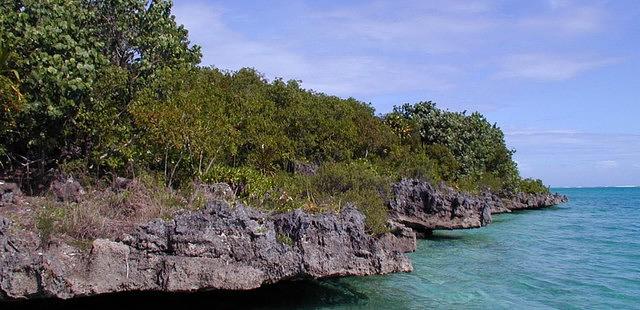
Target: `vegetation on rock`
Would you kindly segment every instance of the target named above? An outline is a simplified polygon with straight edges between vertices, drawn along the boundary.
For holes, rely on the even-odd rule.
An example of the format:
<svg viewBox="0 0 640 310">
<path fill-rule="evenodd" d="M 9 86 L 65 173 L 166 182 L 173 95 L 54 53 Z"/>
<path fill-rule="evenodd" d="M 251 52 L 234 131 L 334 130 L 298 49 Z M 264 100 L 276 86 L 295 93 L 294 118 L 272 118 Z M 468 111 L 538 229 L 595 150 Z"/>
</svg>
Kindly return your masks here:
<svg viewBox="0 0 640 310">
<path fill-rule="evenodd" d="M 168 191 L 189 188 L 193 181 L 229 183 L 239 198 L 268 210 L 281 211 L 302 208 L 313 211 L 336 211 L 351 203 L 366 215 L 366 223 L 372 233 L 386 231 L 387 201 L 390 183 L 403 177 L 416 177 L 449 184 L 468 192 L 491 191 L 509 195 L 517 192 L 544 193 L 549 191 L 540 180 L 521 179 L 501 130 L 478 113 L 467 114 L 441 110 L 431 101 L 400 105 L 386 115 L 377 115 L 370 105 L 351 98 L 345 99 L 302 88 L 299 81 L 269 80 L 252 68 L 231 71 L 199 66 L 200 48 L 189 43 L 186 29 L 176 23 L 168 0 L 11 0 L 0 3 L 0 70 L 0 163 L 6 178 L 13 178 L 27 188 L 46 180 L 50 171 L 73 167 L 71 174 L 88 176 L 93 182 L 118 176 L 136 177 L 147 174 L 157 175 Z M 62 229 L 83 238 L 101 235 L 59 217 L 72 213 L 74 219 L 87 215 L 79 212 L 95 212 L 93 218 L 117 218 L 125 214 L 104 215 L 109 208 L 78 209 L 70 206 L 59 211 L 55 206 L 43 211 L 36 224 L 46 232 Z M 315 174 L 294 173 L 299 162 L 319 166 Z M 129 201 L 120 193 L 105 198 L 105 203 L 115 200 Z M 164 216 L 166 212 L 157 209 L 152 215 Z"/>
</svg>

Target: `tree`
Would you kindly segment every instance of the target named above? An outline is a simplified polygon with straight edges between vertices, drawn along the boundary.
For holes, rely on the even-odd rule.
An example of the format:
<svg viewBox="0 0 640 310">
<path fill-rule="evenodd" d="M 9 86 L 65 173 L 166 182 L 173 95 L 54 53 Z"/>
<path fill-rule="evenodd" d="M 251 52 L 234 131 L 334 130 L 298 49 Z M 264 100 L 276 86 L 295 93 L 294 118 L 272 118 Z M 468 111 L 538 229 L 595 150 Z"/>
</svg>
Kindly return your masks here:
<svg viewBox="0 0 640 310">
<path fill-rule="evenodd" d="M 20 77 L 18 73 L 11 65 L 11 59 L 14 54 L 7 48 L 0 44 L 0 111 L 2 112 L 0 115 L 0 156 L 4 155 L 6 151 L 5 145 L 7 136 L 10 136 L 16 125 L 15 120 L 15 116 L 22 110 L 24 103 L 24 97 L 20 91 L 19 87 Z M 2 162 L 0 159 L 0 166 Z"/>
<path fill-rule="evenodd" d="M 97 68 L 106 63 L 104 58 L 97 50 L 101 45 L 96 36 L 93 15 L 86 5 L 79 0 L 23 1 L 4 1 L 0 7 L 0 24 L 3 30 L 0 39 L 14 48 L 16 54 L 21 55 L 15 62 L 15 69 L 23 79 L 21 87 L 27 103 L 19 117 L 16 133 L 19 137 L 12 142 L 11 151 L 24 155 L 32 153 L 57 155 L 69 145 L 66 137 L 73 133 L 74 119 L 78 105 L 88 99 L 88 94 L 95 79 Z"/>
<path fill-rule="evenodd" d="M 112 127 L 132 126 L 132 122 L 127 107 L 138 91 L 162 69 L 195 66 L 201 59 L 199 46 L 189 46 L 186 28 L 178 25 L 171 13 L 172 1 L 160 0 L 147 1 L 143 0 L 11 0 L 0 3 L 0 25 L 4 31 L 0 35 L 0 41 L 9 43 L 21 57 L 15 62 L 15 69 L 23 79 L 21 88 L 27 103 L 18 117 L 13 139 L 7 143 L 7 151 L 27 157 L 37 157 L 49 163 L 58 159 L 91 158 L 91 154 L 105 154 L 102 149 L 93 149 L 109 139 L 110 144 L 127 143 L 131 138 L 119 131 L 120 137 L 114 137 Z M 117 71 L 113 68 L 120 68 L 116 81 L 122 82 L 121 77 L 125 78 L 124 83 L 114 84 L 99 78 L 106 75 L 111 76 Z M 118 93 L 118 99 L 114 100 L 108 95 Z M 111 121 L 98 121 L 98 115 Z M 99 136 L 103 133 L 112 135 L 108 137 Z M 110 99 L 99 97 L 106 94 Z"/>
<path fill-rule="evenodd" d="M 109 61 L 112 65 L 120 67 L 130 72 L 131 86 L 139 88 L 147 79 L 163 68 L 170 67 L 192 66 L 198 64 L 201 58 L 200 46 L 190 46 L 187 30 L 183 26 L 176 23 L 175 17 L 171 15 L 172 1 L 160 0 L 88 0 L 88 5 L 95 14 L 95 23 L 98 31 L 97 36 L 102 45 L 101 52 Z"/>
<path fill-rule="evenodd" d="M 476 112 L 470 115 L 438 109 L 435 103 L 428 101 L 414 104 L 406 104 L 395 109 L 384 117 L 386 123 L 390 125 L 403 142 L 413 150 L 426 152 L 427 156 L 436 161 L 440 176 L 449 181 L 463 181 L 476 185 L 483 183 L 478 180 L 485 180 L 494 187 L 507 188 L 513 188 L 519 179 L 516 163 L 512 160 L 513 151 L 508 149 L 504 140 L 504 134 L 497 126 L 489 123 L 484 116 Z M 498 182 L 502 186 L 495 186 Z"/>
</svg>

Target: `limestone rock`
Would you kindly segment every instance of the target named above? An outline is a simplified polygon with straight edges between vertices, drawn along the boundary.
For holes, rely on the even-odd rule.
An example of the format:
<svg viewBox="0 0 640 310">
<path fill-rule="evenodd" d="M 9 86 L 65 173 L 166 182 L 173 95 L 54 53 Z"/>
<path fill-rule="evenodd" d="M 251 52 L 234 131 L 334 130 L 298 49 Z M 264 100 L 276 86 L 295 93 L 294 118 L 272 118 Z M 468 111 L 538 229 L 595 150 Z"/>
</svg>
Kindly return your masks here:
<svg viewBox="0 0 640 310">
<path fill-rule="evenodd" d="M 431 230 L 442 229 L 462 229 L 482 227 L 491 223 L 491 206 L 483 199 L 459 192 L 449 187 L 441 185 L 437 188 L 425 181 L 413 179 L 404 179 L 393 186 L 394 198 L 389 202 L 390 216 L 392 220 L 412 228 L 420 234 L 428 234 Z"/>
<path fill-rule="evenodd" d="M 0 179 L 0 207 L 6 204 L 16 204 L 22 195 L 22 194 L 17 184 L 13 183 L 5 182 Z"/>
<path fill-rule="evenodd" d="M 380 236 L 370 236 L 365 231 L 363 215 L 354 208 L 347 208 L 338 214 L 313 215 L 298 211 L 273 215 L 240 205 L 231 206 L 220 200 L 210 202 L 203 211 L 178 214 L 172 221 L 156 220 L 141 226 L 120 240 L 94 240 L 90 253 L 83 253 L 64 243 L 55 244 L 43 251 L 34 233 L 13 229 L 8 220 L 0 218 L 0 299 L 24 299 L 45 297 L 68 298 L 118 292 L 143 291 L 186 292 L 206 290 L 248 290 L 270 283 L 306 278 L 318 278 L 353 275 L 365 275 L 412 271 L 411 263 L 402 252 L 415 250 L 415 235 L 401 227 Z"/>
<path fill-rule="evenodd" d="M 55 179 L 54 179 L 50 186 L 51 192 L 53 193 L 57 200 L 65 202 L 79 202 L 82 198 L 85 192 L 81 184 L 72 177 L 63 177 L 61 176 Z"/>
</svg>

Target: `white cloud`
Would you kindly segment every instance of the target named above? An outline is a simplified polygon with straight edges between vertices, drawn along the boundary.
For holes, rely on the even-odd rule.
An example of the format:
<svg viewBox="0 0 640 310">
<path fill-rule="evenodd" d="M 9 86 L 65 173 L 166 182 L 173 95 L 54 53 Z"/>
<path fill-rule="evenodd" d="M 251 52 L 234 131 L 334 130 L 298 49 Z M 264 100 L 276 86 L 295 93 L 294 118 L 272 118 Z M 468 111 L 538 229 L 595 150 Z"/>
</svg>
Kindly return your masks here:
<svg viewBox="0 0 640 310">
<path fill-rule="evenodd" d="M 498 78 L 521 78 L 550 81 L 558 81 L 571 79 L 584 72 L 619 62 L 619 59 L 609 58 L 598 59 L 550 55 L 544 54 L 520 54 L 506 57 L 501 65 L 501 69 L 496 76 Z"/>
<path fill-rule="evenodd" d="M 505 132 L 505 135 L 513 136 L 524 135 L 567 135 L 579 134 L 580 131 L 569 129 L 546 129 L 542 130 L 538 129 L 518 129 L 516 130 L 509 130 Z"/>
<path fill-rule="evenodd" d="M 178 22 L 184 24 L 190 33 L 190 37 L 198 44 L 203 46 L 203 64 L 213 64 L 224 69 L 237 69 L 254 66 L 259 70 L 281 76 L 284 68 L 291 75 L 301 74 L 311 69 L 303 57 L 276 45 L 267 44 L 248 39 L 241 34 L 230 29 L 223 21 L 222 17 L 225 11 L 221 8 L 210 4 L 200 3 L 179 3 L 174 10 Z"/>
<path fill-rule="evenodd" d="M 618 162 L 613 160 L 602 160 L 604 161 L 600 161 L 596 162 L 596 166 L 600 168 L 607 169 L 617 168 L 618 166 Z"/>
<path fill-rule="evenodd" d="M 426 90 L 449 90 L 456 86 L 447 78 L 458 73 L 458 68 L 441 64 L 417 64 L 406 62 L 401 59 L 387 59 L 376 55 L 350 54 L 312 55 L 277 42 L 263 41 L 248 38 L 241 33 L 233 30 L 224 21 L 225 9 L 206 3 L 177 3 L 174 12 L 179 23 L 184 24 L 194 42 L 203 46 L 203 63 L 214 65 L 219 68 L 235 70 L 245 67 L 253 67 L 266 74 L 270 78 L 281 77 L 285 79 L 301 79 L 305 87 L 332 94 L 347 96 L 381 94 L 402 91 Z M 362 30 L 386 26 L 373 23 L 368 27 L 363 26 Z M 331 24 L 335 28 L 344 30 L 346 25 L 338 26 Z M 393 35 L 393 30 L 389 30 L 385 35 Z M 373 29 L 371 35 L 377 31 Z"/>
<path fill-rule="evenodd" d="M 527 17 L 519 20 L 517 24 L 521 27 L 525 29 L 537 31 L 543 31 L 548 35 L 574 35 L 585 34 L 603 31 L 606 25 L 606 18 L 603 10 L 593 7 L 582 7 L 570 5 L 566 3 L 560 4 L 552 5 L 553 10 L 546 14 Z"/>
<path fill-rule="evenodd" d="M 238 12 L 231 12 L 225 7 L 202 1 L 176 1 L 174 12 L 179 22 L 188 28 L 193 42 L 203 46 L 203 64 L 234 70 L 244 67 L 254 67 L 270 78 L 301 79 L 304 87 L 342 96 L 376 96 L 412 92 L 424 94 L 449 93 L 462 84 L 476 83 L 488 77 L 499 78 L 519 78 L 550 81 L 568 80 L 588 71 L 617 62 L 613 57 L 580 57 L 581 51 L 549 51 L 544 54 L 515 49 L 508 56 L 495 49 L 496 44 L 526 39 L 528 33 L 534 32 L 539 35 L 558 32 L 553 29 L 565 29 L 569 32 L 595 29 L 601 25 L 601 12 L 593 8 L 577 6 L 567 1 L 549 3 L 552 11 L 516 21 L 500 13 L 500 2 L 491 0 L 461 1 L 378 1 L 341 5 L 339 10 L 313 2 L 301 3 L 287 8 L 286 14 L 297 16 L 284 22 L 277 20 L 264 26 L 274 30 L 266 38 L 242 28 L 253 15 L 242 12 L 242 23 L 237 20 Z M 276 31 L 285 24 L 286 34 Z"/>
<path fill-rule="evenodd" d="M 498 26 L 498 22 L 482 14 L 491 8 L 490 1 L 477 1 L 468 3 L 455 1 L 438 2 L 410 1 L 395 1 L 393 2 L 375 2 L 362 5 L 350 6 L 337 10 L 315 13 L 314 18 L 318 24 L 328 26 L 325 30 L 333 36 L 341 38 L 358 40 L 364 44 L 366 40 L 377 47 L 420 51 L 424 53 L 435 53 L 468 52 L 472 46 L 482 44 L 483 35 Z"/>
</svg>

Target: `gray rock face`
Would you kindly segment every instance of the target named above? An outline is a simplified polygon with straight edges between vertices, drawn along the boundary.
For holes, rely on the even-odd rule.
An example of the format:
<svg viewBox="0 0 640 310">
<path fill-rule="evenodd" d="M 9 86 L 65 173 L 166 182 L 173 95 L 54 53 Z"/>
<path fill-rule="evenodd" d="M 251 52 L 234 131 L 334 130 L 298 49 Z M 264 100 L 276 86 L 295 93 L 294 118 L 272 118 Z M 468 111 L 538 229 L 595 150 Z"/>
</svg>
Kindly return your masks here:
<svg viewBox="0 0 640 310">
<path fill-rule="evenodd" d="M 430 234 L 433 230 L 446 229 L 459 229 L 476 228 L 488 225 L 492 222 L 491 214 L 504 213 L 519 210 L 546 208 L 569 201 L 566 196 L 557 194 L 533 194 L 519 193 L 509 198 L 503 198 L 489 192 L 485 192 L 478 195 L 471 195 L 459 192 L 449 187 L 442 185 L 435 187 L 425 181 L 410 179 L 404 179 L 393 186 L 394 198 L 389 202 L 391 219 L 415 230 L 420 238 Z"/>
<path fill-rule="evenodd" d="M 482 227 L 491 223 L 491 206 L 484 199 L 458 192 L 451 188 L 443 185 L 437 188 L 425 181 L 410 179 L 404 179 L 393 186 L 394 197 L 390 202 L 390 216 L 392 220 L 412 228 L 420 234 L 427 234 L 436 229 L 462 229 Z"/>
<path fill-rule="evenodd" d="M 494 203 L 492 206 L 492 214 L 502 213 L 521 210 L 546 208 L 560 204 L 568 201 L 568 197 L 564 195 L 554 194 L 537 194 L 518 193 L 514 197 L 508 198 L 500 198 L 492 194 Z"/>
<path fill-rule="evenodd" d="M 72 177 L 59 177 L 54 179 L 50 186 L 51 191 L 54 195 L 59 201 L 70 202 L 79 202 L 82 198 L 85 192 L 81 184 Z"/>
<path fill-rule="evenodd" d="M 83 253 L 64 243 L 50 244 L 46 251 L 41 248 L 37 237 L 30 232 L 13 229 L 8 220 L 0 218 L 0 299 L 20 299 L 42 297 L 68 298 L 126 291 L 153 291 L 182 292 L 219 289 L 232 290 L 245 290 L 284 280 L 352 275 L 364 275 L 412 271 L 409 259 L 401 252 L 415 250 L 415 234 L 401 226 L 389 233 L 374 237 L 365 233 L 364 216 L 354 208 L 347 208 L 338 214 L 312 215 L 299 211 L 275 215 L 271 215 L 240 205 L 232 207 L 221 201 L 212 201 L 203 211 L 180 214 L 170 221 L 156 220 L 139 227 L 135 232 L 116 241 L 100 239 L 94 241 L 90 253 Z"/>
<path fill-rule="evenodd" d="M 301 175 L 309 176 L 313 176 L 316 175 L 319 168 L 319 165 L 315 164 L 316 163 L 300 162 L 298 161 L 294 163 L 294 173 Z"/>
<path fill-rule="evenodd" d="M 235 200 L 235 194 L 231 187 L 226 183 L 216 183 L 210 184 L 204 183 L 196 184 L 196 190 L 203 195 L 206 201 L 216 200 L 220 200 L 230 202 Z"/>
<path fill-rule="evenodd" d="M 5 182 L 0 179 L 0 207 L 6 204 L 13 204 L 17 202 L 22 194 L 17 184 L 13 183 Z"/>
</svg>

